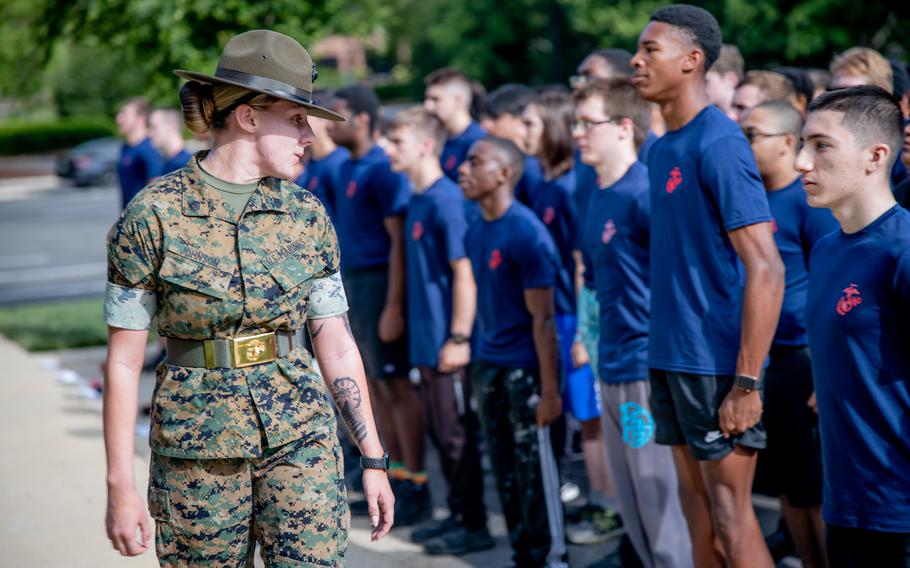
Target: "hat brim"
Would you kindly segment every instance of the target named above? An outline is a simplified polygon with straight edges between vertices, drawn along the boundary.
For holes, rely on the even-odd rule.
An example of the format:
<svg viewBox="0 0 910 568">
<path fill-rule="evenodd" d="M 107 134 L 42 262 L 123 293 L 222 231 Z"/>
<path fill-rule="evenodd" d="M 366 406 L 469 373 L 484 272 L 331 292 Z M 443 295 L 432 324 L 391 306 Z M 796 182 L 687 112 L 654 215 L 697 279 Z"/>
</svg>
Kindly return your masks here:
<svg viewBox="0 0 910 568">
<path fill-rule="evenodd" d="M 342 122 L 346 120 L 343 116 L 322 106 L 316 104 L 312 104 L 309 100 L 290 93 L 255 87 L 251 87 L 241 82 L 228 80 L 211 75 L 185 70 L 174 70 L 174 74 L 182 78 L 208 84 L 217 84 L 234 86 L 247 89 L 251 91 L 258 92 L 295 103 L 307 108 L 308 114 L 312 116 L 329 120 Z"/>
</svg>

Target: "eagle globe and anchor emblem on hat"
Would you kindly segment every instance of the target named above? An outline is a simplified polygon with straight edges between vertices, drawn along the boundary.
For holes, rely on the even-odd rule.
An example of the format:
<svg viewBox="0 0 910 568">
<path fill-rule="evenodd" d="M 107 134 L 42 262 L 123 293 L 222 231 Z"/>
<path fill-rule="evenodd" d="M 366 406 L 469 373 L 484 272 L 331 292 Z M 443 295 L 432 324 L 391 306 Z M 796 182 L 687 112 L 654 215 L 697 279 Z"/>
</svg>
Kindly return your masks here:
<svg viewBox="0 0 910 568">
<path fill-rule="evenodd" d="M 337 121 L 345 121 L 344 117 L 320 105 L 313 95 L 313 86 L 318 76 L 318 70 L 310 55 L 302 45 L 289 36 L 269 30 L 252 30 L 233 37 L 225 46 L 213 75 L 187 70 L 174 70 L 175 75 L 185 79 L 211 85 L 226 85 L 240 87 L 296 103 L 306 108 L 311 116 Z"/>
</svg>

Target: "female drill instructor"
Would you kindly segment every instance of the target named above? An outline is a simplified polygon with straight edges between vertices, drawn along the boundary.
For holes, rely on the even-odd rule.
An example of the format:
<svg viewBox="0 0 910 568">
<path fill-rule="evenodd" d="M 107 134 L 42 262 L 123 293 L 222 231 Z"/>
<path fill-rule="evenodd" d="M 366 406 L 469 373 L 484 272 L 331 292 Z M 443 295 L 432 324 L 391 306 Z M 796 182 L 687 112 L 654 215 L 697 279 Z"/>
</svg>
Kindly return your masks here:
<svg viewBox="0 0 910 568">
<path fill-rule="evenodd" d="M 385 535 L 392 526 L 394 501 L 384 469 L 387 462 L 375 427 L 361 360 L 347 324 L 347 304 L 339 273 L 339 255 L 334 229 L 317 198 L 290 182 L 297 162 L 314 138 L 307 115 L 344 120 L 312 99 L 312 84 L 317 75 L 310 56 L 293 38 L 261 29 L 236 35 L 225 48 L 214 76 L 176 70 L 175 74 L 191 80 L 180 91 L 186 127 L 194 133 L 211 132 L 214 149 L 197 154 L 185 168 L 158 179 L 134 198 L 108 235 L 109 273 L 105 311 L 110 334 L 103 416 L 108 464 L 107 533 L 114 547 L 128 557 L 146 551 L 150 534 L 146 513 L 133 481 L 133 459 L 138 380 L 151 320 L 167 343 L 167 360 L 159 366 L 152 408 L 149 512 L 156 521 L 156 550 L 162 566 L 250 566 L 256 541 L 267 566 L 342 566 L 349 519 L 333 413 L 309 353 L 295 340 L 295 331 L 307 323 L 325 383 L 364 456 L 364 482 L 375 540 Z"/>
</svg>

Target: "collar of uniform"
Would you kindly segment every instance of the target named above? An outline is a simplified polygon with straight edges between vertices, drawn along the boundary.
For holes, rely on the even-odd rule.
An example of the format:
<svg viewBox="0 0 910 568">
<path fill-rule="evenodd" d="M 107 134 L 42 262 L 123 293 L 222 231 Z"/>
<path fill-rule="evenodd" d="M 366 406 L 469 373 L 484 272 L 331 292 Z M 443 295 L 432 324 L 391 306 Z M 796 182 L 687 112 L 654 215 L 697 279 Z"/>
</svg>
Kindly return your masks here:
<svg viewBox="0 0 910 568">
<path fill-rule="evenodd" d="M 183 193 L 182 204 L 182 212 L 185 216 L 202 217 L 214 216 L 220 219 L 233 223 L 234 219 L 222 204 L 220 200 L 213 199 L 212 191 L 207 189 L 202 177 L 199 164 L 208 153 L 207 149 L 195 154 L 185 171 L 186 179 L 186 187 Z M 276 178 L 268 177 L 261 180 L 257 189 L 251 197 L 246 211 L 272 211 L 288 213 L 286 200 L 281 199 L 280 192 L 285 190 L 282 186 L 282 182 Z"/>
<path fill-rule="evenodd" d="M 257 189 L 251 197 L 246 209 L 247 212 L 262 211 L 270 211 L 275 212 L 288 213 L 287 199 L 282 199 L 282 192 L 289 192 L 288 188 L 282 186 L 287 185 L 282 180 L 272 177 L 268 177 L 261 180 Z"/>
</svg>

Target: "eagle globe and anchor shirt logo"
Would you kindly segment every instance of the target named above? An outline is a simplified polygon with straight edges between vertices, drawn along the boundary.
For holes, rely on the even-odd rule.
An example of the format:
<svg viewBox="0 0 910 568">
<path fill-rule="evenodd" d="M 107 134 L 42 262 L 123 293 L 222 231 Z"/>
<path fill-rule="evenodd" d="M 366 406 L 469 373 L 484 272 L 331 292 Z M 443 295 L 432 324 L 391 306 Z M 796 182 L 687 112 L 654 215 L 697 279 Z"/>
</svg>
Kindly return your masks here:
<svg viewBox="0 0 910 568">
<path fill-rule="evenodd" d="M 496 248 L 491 251 L 488 263 L 489 268 L 494 271 L 498 269 L 501 265 L 503 261 L 502 253 L 501 253 L 500 249 Z"/>
<path fill-rule="evenodd" d="M 845 316 L 863 302 L 860 291 L 857 284 L 852 283 L 842 290 L 843 295 L 838 299 L 835 309 L 836 313 L 841 316 Z"/>
<path fill-rule="evenodd" d="M 679 165 L 672 168 L 669 174 L 669 176 L 665 186 L 666 193 L 671 194 L 676 191 L 683 181 L 683 177 Z"/>
<path fill-rule="evenodd" d="M 413 223 L 411 231 L 411 236 L 412 240 L 417 241 L 421 239 L 424 234 L 424 227 L 422 221 L 417 220 Z"/>
</svg>

